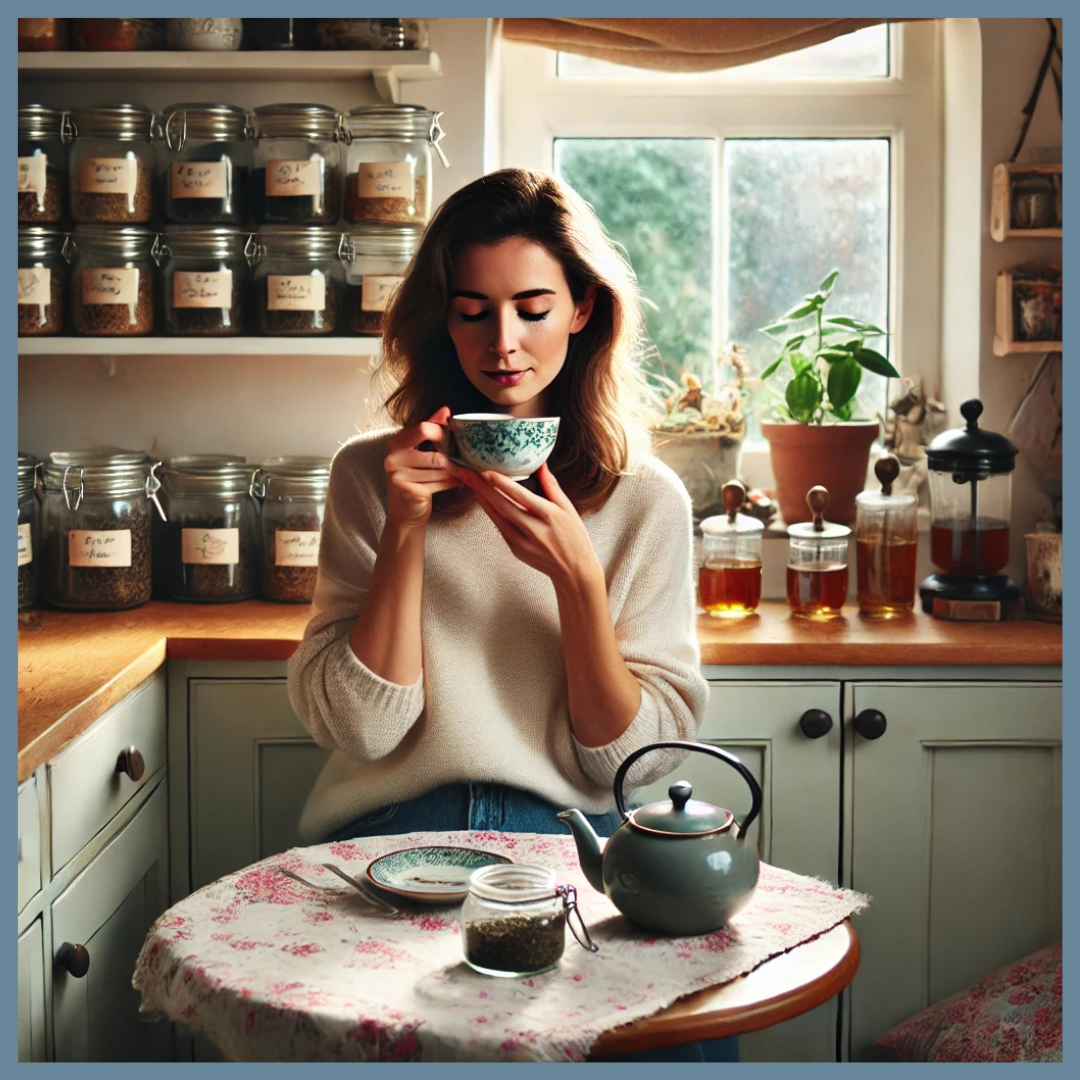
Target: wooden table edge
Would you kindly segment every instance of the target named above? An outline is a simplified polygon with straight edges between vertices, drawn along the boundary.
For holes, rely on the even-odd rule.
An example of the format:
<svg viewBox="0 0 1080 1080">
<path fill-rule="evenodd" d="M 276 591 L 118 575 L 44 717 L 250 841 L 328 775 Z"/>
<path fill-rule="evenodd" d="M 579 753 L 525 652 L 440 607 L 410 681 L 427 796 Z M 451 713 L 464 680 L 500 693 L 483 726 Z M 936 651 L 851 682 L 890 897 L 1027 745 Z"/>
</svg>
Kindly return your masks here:
<svg viewBox="0 0 1080 1080">
<path fill-rule="evenodd" d="M 751 972 L 723 984 L 688 994 L 657 1013 L 605 1032 L 593 1043 L 589 1056 L 621 1054 L 703 1040 L 729 1037 L 763 1029 L 792 1018 L 820 1005 L 841 992 L 853 979 L 860 962 L 860 947 L 857 935 L 848 918 L 812 940 L 765 961 Z M 847 945 L 839 959 L 829 968 L 811 980 L 753 1004 L 700 1010 L 687 1013 L 686 1009 L 723 995 L 739 979 L 749 978 L 774 961 L 841 929 L 847 931 Z"/>
</svg>

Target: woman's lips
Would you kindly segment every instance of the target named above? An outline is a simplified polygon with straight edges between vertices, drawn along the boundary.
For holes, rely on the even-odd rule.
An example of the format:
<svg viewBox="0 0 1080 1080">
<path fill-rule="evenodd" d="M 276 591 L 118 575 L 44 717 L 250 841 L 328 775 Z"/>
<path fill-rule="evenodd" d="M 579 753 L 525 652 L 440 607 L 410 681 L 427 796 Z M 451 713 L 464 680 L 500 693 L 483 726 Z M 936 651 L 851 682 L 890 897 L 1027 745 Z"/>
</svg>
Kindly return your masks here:
<svg viewBox="0 0 1080 1080">
<path fill-rule="evenodd" d="M 484 371 L 483 374 L 497 383 L 502 386 L 516 386 L 527 373 L 527 369 L 518 371 Z"/>
</svg>

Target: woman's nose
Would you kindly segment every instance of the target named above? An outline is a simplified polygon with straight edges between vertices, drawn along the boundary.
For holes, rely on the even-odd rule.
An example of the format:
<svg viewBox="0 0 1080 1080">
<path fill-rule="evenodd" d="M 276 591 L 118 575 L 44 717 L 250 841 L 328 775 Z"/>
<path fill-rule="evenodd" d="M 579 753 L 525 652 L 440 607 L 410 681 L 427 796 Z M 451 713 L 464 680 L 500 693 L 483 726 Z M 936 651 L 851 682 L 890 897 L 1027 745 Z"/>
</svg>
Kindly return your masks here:
<svg viewBox="0 0 1080 1080">
<path fill-rule="evenodd" d="M 501 358 L 508 358 L 517 351 L 517 343 L 513 324 L 511 318 L 498 315 L 494 321 L 494 338 L 489 344 L 489 351 Z"/>
</svg>

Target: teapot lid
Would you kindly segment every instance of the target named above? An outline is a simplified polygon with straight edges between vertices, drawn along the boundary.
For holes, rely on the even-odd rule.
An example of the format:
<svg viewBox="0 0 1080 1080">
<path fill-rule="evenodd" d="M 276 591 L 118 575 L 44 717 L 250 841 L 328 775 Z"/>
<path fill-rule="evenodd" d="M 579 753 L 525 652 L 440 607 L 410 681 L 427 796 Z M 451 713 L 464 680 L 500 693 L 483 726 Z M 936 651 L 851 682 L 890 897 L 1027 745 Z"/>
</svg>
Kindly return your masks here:
<svg viewBox="0 0 1080 1080">
<path fill-rule="evenodd" d="M 692 788 L 690 783 L 684 780 L 676 782 L 669 787 L 669 800 L 651 803 L 630 812 L 628 816 L 632 825 L 643 830 L 659 833 L 682 835 L 700 835 L 725 831 L 733 824 L 734 818 L 731 812 L 708 803 L 692 799 Z"/>
</svg>

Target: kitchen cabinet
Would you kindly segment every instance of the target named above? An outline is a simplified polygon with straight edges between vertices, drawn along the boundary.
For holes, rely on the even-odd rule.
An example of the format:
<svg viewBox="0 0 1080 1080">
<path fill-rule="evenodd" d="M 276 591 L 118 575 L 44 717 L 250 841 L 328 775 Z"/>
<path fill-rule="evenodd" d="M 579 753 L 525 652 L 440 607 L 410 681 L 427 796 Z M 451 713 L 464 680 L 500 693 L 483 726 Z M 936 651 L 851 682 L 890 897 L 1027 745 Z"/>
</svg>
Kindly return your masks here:
<svg viewBox="0 0 1080 1080">
<path fill-rule="evenodd" d="M 40 917 L 33 921 L 29 927 L 19 935 L 17 956 L 18 972 L 18 1061 L 23 1062 L 47 1061 L 45 1019 L 45 987 L 42 921 Z"/>
<path fill-rule="evenodd" d="M 962 682 L 919 684 L 882 681 L 851 684 L 845 740 L 846 838 L 846 885 L 873 895 L 873 904 L 855 920 L 862 948 L 862 963 L 850 990 L 849 1035 L 851 1060 L 873 1058 L 872 1042 L 889 1028 L 931 1004 L 964 989 L 980 977 L 1061 938 L 1062 756 L 1062 688 L 1060 682 Z"/>
</svg>

